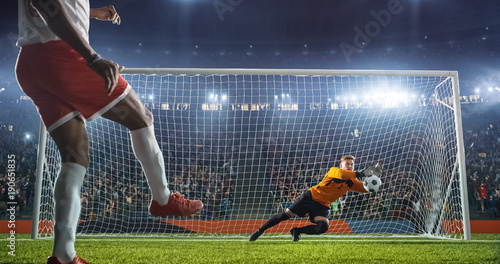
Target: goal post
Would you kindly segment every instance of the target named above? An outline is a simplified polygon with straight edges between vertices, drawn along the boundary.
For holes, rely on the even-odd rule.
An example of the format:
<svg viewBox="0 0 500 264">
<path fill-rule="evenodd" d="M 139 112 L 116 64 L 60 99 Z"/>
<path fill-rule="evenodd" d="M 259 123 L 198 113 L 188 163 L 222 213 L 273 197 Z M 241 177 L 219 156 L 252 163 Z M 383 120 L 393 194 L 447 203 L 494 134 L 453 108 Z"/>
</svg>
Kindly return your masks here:
<svg viewBox="0 0 500 264">
<path fill-rule="evenodd" d="M 382 177 L 383 186 L 377 193 L 367 194 L 348 193 L 331 205 L 330 226 L 326 236 L 418 235 L 445 238 L 470 239 L 470 231 L 458 75 L 456 71 L 415 71 L 276 69 L 202 69 L 171 68 L 133 69 L 124 69 L 122 74 L 154 116 L 156 136 L 164 156 L 167 179 L 170 189 L 185 194 L 186 198 L 203 200 L 205 207 L 201 212 L 190 217 L 176 217 L 156 218 L 149 215 L 150 192 L 142 170 L 132 151 L 128 131 L 121 126 L 102 118 L 87 123 L 91 161 L 82 189 L 82 211 L 77 232 L 82 235 L 183 236 L 190 237 L 211 236 L 230 237 L 247 236 L 273 215 L 286 207 L 305 190 L 320 182 L 330 167 L 339 167 L 340 157 L 349 154 L 355 156 L 357 170 L 376 162 L 382 163 L 386 172 Z M 52 237 L 54 213 L 52 191 L 61 163 L 55 143 L 47 136 L 46 148 L 39 157 L 38 168 L 43 167 L 37 177 L 39 197 L 37 207 L 39 220 L 33 222 L 34 238 Z M 307 218 L 296 217 L 270 229 L 264 237 L 288 235 L 289 228 L 309 223 Z"/>
</svg>

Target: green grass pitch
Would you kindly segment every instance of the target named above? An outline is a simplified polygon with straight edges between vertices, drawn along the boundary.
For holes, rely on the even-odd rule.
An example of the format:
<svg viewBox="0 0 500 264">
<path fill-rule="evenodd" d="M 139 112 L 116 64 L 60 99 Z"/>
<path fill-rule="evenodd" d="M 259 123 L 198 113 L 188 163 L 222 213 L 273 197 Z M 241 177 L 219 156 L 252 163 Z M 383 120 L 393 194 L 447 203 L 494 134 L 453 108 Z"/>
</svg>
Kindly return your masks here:
<svg viewBox="0 0 500 264">
<path fill-rule="evenodd" d="M 303 236 L 299 242 L 292 242 L 290 237 L 271 238 L 263 237 L 254 242 L 248 242 L 246 238 L 187 238 L 183 239 L 158 237 L 146 238 L 104 237 L 77 237 L 76 248 L 78 255 L 95 264 L 102 263 L 259 263 L 423 263 L 489 263 L 500 264 L 500 234 L 472 234 L 472 241 L 417 238 L 394 238 L 390 237 L 376 238 L 349 237 Z M 45 263 L 52 250 L 52 239 L 41 239 L 33 240 L 26 234 L 17 234 L 15 240 L 15 257 L 8 254 L 10 250 L 7 246 L 10 241 L 7 234 L 0 234 L 2 244 L 0 256 L 0 263 Z"/>
</svg>

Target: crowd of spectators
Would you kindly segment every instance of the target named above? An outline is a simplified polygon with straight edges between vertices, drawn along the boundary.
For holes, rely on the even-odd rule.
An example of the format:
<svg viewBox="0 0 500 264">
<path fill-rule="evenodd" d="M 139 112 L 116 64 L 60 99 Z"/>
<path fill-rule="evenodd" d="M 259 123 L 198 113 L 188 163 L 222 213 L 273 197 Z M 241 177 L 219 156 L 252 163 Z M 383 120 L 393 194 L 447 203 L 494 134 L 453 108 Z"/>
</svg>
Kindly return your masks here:
<svg viewBox="0 0 500 264">
<path fill-rule="evenodd" d="M 231 163 L 235 157 L 232 144 L 225 131 L 197 131 L 189 128 L 189 121 L 173 120 L 167 133 L 157 132 L 165 160 L 167 180 L 171 191 L 178 192 L 188 199 L 201 200 L 204 204 L 203 211 L 189 218 L 207 220 L 227 219 L 231 218 L 235 192 L 235 174 L 231 172 Z M 93 220 L 102 217 L 119 219 L 144 218 L 149 218 L 148 206 L 151 198 L 149 187 L 145 177 L 131 149 L 123 149 L 117 156 L 109 155 L 109 149 L 119 148 L 128 135 L 122 131 L 113 131 L 113 126 L 106 127 L 103 132 L 102 120 L 98 120 L 93 124 L 89 123 L 89 137 L 92 143 L 90 147 L 94 160 L 99 161 L 91 164 L 83 186 L 82 199 L 83 206 L 82 218 Z M 160 130 L 161 124 L 157 124 L 156 128 Z"/>
<path fill-rule="evenodd" d="M 29 123 L 13 125 L 9 123 L 0 122 L 0 182 L 0 218 L 8 217 L 7 212 L 7 202 L 14 202 L 16 206 L 16 213 L 18 216 L 22 214 L 27 213 L 31 216 L 30 210 L 25 210 L 32 207 L 37 151 L 37 135 L 39 124 Z M 8 169 L 10 164 L 10 168 L 15 167 L 15 169 Z"/>
<path fill-rule="evenodd" d="M 474 213 L 487 215 L 491 218 L 499 218 L 500 202 L 500 122 L 493 122 L 484 129 L 478 128 L 471 128 L 464 131 L 465 150 L 467 163 L 467 177 L 468 195 L 471 213 Z"/>
<path fill-rule="evenodd" d="M 146 179 L 141 170 L 137 170 L 133 173 L 126 175 L 110 166 L 99 171 L 93 176 L 88 176 L 85 180 L 82 192 L 82 218 L 90 220 L 105 218 L 126 219 L 141 218 L 145 219 L 149 217 L 148 207 L 151 196 Z M 169 187 L 172 192 L 180 192 L 186 199 L 202 200 L 205 205 L 202 211 L 190 218 L 204 220 L 227 219 L 231 217 L 234 192 L 234 183 L 229 174 L 220 169 L 216 169 L 212 167 L 199 167 L 195 164 L 182 166 L 182 170 L 173 176 L 169 177 Z"/>
<path fill-rule="evenodd" d="M 167 175 L 170 189 L 185 195 L 189 199 L 201 199 L 205 205 L 203 211 L 195 215 L 193 219 L 234 219 L 235 213 L 236 188 L 238 180 L 236 169 L 240 153 L 246 145 L 251 145 L 266 160 L 265 169 L 267 177 L 264 186 L 272 203 L 268 213 L 273 213 L 284 209 L 307 189 L 320 182 L 331 166 L 338 166 L 337 162 L 342 154 L 356 155 L 358 169 L 368 165 L 370 161 L 379 161 L 385 164 L 388 172 L 383 180 L 382 191 L 371 194 L 348 193 L 332 204 L 332 218 L 365 219 L 408 219 L 416 222 L 418 214 L 429 214 L 436 210 L 450 211 L 451 203 L 444 208 L 435 208 L 434 196 L 427 185 L 418 184 L 415 180 L 416 176 L 410 173 L 422 158 L 418 153 L 424 148 L 437 146 L 437 141 L 424 137 L 424 129 L 418 126 L 404 127 L 389 127 L 382 122 L 370 128 L 371 134 L 347 132 L 335 127 L 335 122 L 328 122 L 316 116 L 314 120 L 306 114 L 286 117 L 293 118 L 295 122 L 284 122 L 277 112 L 273 115 L 255 116 L 255 133 L 246 133 L 245 128 L 238 123 L 228 126 L 226 116 L 211 116 L 210 125 L 197 124 L 186 116 L 169 116 L 166 124 L 158 124 L 157 129 L 166 163 Z M 82 219 L 116 218 L 120 219 L 149 217 L 147 210 L 150 199 L 150 192 L 144 176 L 131 150 L 122 152 L 113 159 L 104 159 L 108 149 L 119 148 L 122 142 L 116 139 L 116 133 L 110 133 L 107 139 L 92 121 L 89 126 L 90 135 L 102 150 L 98 152 L 96 147 L 90 147 L 96 161 L 91 164 L 82 191 Z M 499 219 L 500 200 L 500 123 L 493 123 L 486 127 L 480 126 L 464 129 L 470 211 L 478 219 Z M 8 155 L 16 156 L 15 199 L 18 206 L 17 214 L 31 215 L 36 168 L 38 123 L 35 118 L 36 112 L 25 113 L 11 109 L 8 115 L 17 114 L 31 116 L 23 120 L 36 120 L 28 122 L 16 122 L 7 118 L 0 125 L 0 162 L 2 170 L 0 174 L 0 212 L 2 218 L 7 218 L 6 207 L 9 180 L 7 167 Z M 375 139 L 382 148 L 363 148 Z M 391 141 L 379 135 L 391 133 Z M 395 157 L 406 161 L 404 165 L 398 163 Z M 319 123 L 331 125 L 324 125 L 320 128 L 314 126 Z M 235 127 L 241 127 L 241 131 L 233 131 Z"/>
</svg>

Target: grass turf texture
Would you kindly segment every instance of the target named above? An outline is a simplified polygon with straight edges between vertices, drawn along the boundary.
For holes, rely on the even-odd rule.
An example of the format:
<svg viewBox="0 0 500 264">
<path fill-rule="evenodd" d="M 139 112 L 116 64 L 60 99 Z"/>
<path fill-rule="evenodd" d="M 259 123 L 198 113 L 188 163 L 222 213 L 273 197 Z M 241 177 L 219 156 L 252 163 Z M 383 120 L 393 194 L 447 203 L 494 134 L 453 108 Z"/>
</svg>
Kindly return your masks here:
<svg viewBox="0 0 500 264">
<path fill-rule="evenodd" d="M 359 238 L 351 238 L 347 237 L 336 238 L 320 236 L 308 237 L 303 236 L 298 243 L 291 242 L 291 237 L 281 238 L 269 238 L 263 237 L 254 242 L 248 242 L 246 238 L 229 239 L 206 238 L 201 239 L 193 238 L 183 239 L 175 238 L 77 237 L 76 248 L 79 255 L 94 264 L 103 263 L 284 263 L 467 263 L 500 263 L 500 234 L 472 234 L 472 241 L 417 238 Z M 29 240 L 29 234 L 17 234 L 15 242 L 15 256 L 8 255 L 8 234 L 0 234 L 2 243 L 0 255 L 0 263 L 45 263 L 47 258 L 51 254 L 53 241 L 49 239 Z"/>
</svg>

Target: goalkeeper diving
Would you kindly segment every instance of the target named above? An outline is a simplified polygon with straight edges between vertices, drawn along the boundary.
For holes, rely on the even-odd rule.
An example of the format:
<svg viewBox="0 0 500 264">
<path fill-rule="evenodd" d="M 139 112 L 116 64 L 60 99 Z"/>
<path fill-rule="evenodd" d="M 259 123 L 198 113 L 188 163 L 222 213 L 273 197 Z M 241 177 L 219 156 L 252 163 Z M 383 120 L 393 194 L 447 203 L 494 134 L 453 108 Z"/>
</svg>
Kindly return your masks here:
<svg viewBox="0 0 500 264">
<path fill-rule="evenodd" d="M 340 168 L 332 167 L 328 172 L 320 183 L 312 187 L 294 201 L 292 205 L 284 211 L 275 215 L 270 219 L 250 236 L 249 241 L 254 241 L 260 237 L 267 229 L 276 225 L 297 215 L 301 217 L 308 215 L 310 221 L 314 224 L 301 227 L 295 227 L 290 230 L 294 243 L 300 240 L 300 234 L 321 234 L 326 232 L 329 228 L 328 215 L 330 204 L 336 200 L 348 191 L 353 191 L 363 193 L 369 193 L 368 189 L 364 185 L 358 178 L 364 178 L 373 175 L 379 177 L 384 173 L 381 165 L 377 163 L 358 172 L 353 171 L 355 156 L 347 155 L 341 158 Z"/>
</svg>

